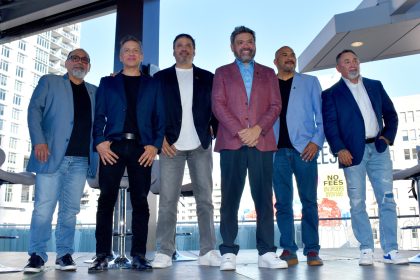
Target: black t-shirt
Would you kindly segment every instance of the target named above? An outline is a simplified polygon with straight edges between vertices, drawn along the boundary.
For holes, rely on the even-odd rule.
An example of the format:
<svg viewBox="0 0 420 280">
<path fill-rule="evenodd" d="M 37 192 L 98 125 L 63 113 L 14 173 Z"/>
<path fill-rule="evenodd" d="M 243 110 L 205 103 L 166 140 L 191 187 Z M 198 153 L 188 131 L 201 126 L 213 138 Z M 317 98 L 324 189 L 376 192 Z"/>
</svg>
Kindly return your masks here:
<svg viewBox="0 0 420 280">
<path fill-rule="evenodd" d="M 138 127 L 137 122 L 136 111 L 137 99 L 139 94 L 139 90 L 141 78 L 141 76 L 131 76 L 123 75 L 125 91 L 127 103 L 127 109 L 125 121 L 124 126 L 124 133 L 131 133 L 139 135 Z"/>
<path fill-rule="evenodd" d="M 279 138 L 277 146 L 279 148 L 294 148 L 290 140 L 290 139 L 287 126 L 286 117 L 291 88 L 293 80 L 293 77 L 285 81 L 280 79 L 279 80 L 279 84 L 281 95 L 282 105 L 282 109 L 280 115 L 280 125 Z"/>
<path fill-rule="evenodd" d="M 73 95 L 74 119 L 73 128 L 71 136 L 66 152 L 65 156 L 73 156 L 88 157 L 89 153 L 91 136 L 92 116 L 91 107 L 91 103 L 88 92 L 84 83 L 77 85 L 71 82 L 71 84 Z"/>
</svg>

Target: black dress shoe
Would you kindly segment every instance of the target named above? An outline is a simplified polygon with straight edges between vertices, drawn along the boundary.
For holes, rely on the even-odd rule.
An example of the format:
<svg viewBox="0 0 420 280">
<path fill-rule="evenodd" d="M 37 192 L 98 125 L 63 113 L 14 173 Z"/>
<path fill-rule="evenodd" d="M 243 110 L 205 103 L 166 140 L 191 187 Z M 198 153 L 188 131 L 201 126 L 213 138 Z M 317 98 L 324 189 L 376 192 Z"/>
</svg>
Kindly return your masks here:
<svg viewBox="0 0 420 280">
<path fill-rule="evenodd" d="M 142 256 L 136 255 L 137 256 L 133 256 L 132 263 L 132 269 L 141 270 L 147 270 L 152 269 L 152 267 L 149 261 Z"/>
<path fill-rule="evenodd" d="M 104 271 L 108 269 L 108 260 L 106 256 L 98 256 L 94 261 L 91 266 L 91 267 L 88 268 L 88 273 L 96 273 Z"/>
</svg>

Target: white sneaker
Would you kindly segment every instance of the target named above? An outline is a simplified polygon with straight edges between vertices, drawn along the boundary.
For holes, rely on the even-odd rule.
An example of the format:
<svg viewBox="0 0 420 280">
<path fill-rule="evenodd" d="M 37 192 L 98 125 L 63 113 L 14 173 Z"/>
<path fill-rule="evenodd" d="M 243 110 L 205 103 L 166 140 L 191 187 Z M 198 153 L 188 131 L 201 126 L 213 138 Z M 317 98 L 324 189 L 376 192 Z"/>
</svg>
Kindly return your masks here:
<svg viewBox="0 0 420 280">
<path fill-rule="evenodd" d="M 222 256 L 221 260 L 220 269 L 221 271 L 236 270 L 236 255 L 232 253 L 227 253 L 223 255 Z"/>
<path fill-rule="evenodd" d="M 166 268 L 172 266 L 172 258 L 165 254 L 159 253 L 157 253 L 151 265 L 154 268 Z"/>
<path fill-rule="evenodd" d="M 383 257 L 384 263 L 397 264 L 408 264 L 409 262 L 410 261 L 406 258 L 402 257 L 398 251 L 399 250 L 393 250 L 384 255 Z"/>
<path fill-rule="evenodd" d="M 221 258 L 220 253 L 216 250 L 212 250 L 203 255 L 204 256 L 199 256 L 198 263 L 199 265 L 208 266 L 220 266 L 221 264 Z"/>
<path fill-rule="evenodd" d="M 286 261 L 282 260 L 273 252 L 268 252 L 264 254 L 259 256 L 258 259 L 258 266 L 261 268 L 268 268 L 275 269 L 284 268 L 288 268 L 288 265 Z"/>
<path fill-rule="evenodd" d="M 373 265 L 373 250 L 371 249 L 362 249 L 360 253 L 359 265 L 362 266 L 368 266 Z"/>
</svg>

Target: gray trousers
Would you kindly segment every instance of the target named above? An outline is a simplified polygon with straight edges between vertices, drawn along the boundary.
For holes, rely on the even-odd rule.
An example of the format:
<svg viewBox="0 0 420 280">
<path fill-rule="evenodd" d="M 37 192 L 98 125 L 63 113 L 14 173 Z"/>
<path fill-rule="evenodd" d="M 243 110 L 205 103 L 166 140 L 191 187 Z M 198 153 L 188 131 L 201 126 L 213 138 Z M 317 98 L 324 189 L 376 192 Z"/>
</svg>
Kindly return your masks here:
<svg viewBox="0 0 420 280">
<path fill-rule="evenodd" d="M 177 208 L 180 195 L 185 166 L 185 162 L 187 162 L 190 174 L 194 195 L 196 202 L 196 211 L 198 222 L 200 238 L 200 256 L 214 249 L 216 241 L 215 235 L 213 214 L 212 193 L 213 188 L 212 181 L 212 149 L 211 144 L 207 149 L 203 149 L 200 145 L 197 149 L 185 151 L 177 151 L 176 155 L 172 159 L 160 153 L 160 183 L 161 183 L 159 203 L 158 222 L 156 236 L 158 247 L 158 252 L 171 256 L 175 251 L 175 239 L 177 215 Z"/>
</svg>

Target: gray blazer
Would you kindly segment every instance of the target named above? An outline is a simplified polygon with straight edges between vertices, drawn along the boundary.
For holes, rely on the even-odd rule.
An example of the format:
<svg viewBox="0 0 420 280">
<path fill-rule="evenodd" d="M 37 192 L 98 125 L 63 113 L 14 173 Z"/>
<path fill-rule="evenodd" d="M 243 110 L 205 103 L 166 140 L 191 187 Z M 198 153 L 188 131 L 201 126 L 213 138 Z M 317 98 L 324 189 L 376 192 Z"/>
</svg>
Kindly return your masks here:
<svg viewBox="0 0 420 280">
<path fill-rule="evenodd" d="M 28 126 L 31 140 L 33 147 L 37 144 L 47 144 L 50 152 L 47 162 L 42 163 L 35 158 L 33 148 L 31 153 L 27 168 L 27 171 L 38 173 L 52 173 L 56 172 L 65 155 L 70 138 L 72 133 L 74 117 L 73 94 L 68 74 L 61 76 L 48 74 L 41 77 L 34 91 L 29 104 L 28 111 Z M 96 170 L 96 166 L 98 163 L 98 156 L 96 152 L 94 153 L 92 147 L 92 139 L 91 137 L 90 150 L 90 166 L 88 176 L 95 176 Z M 95 109 L 95 96 L 97 87 L 86 82 L 85 83 L 91 102 L 92 121 L 93 121 Z"/>
</svg>

